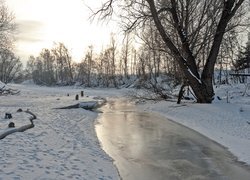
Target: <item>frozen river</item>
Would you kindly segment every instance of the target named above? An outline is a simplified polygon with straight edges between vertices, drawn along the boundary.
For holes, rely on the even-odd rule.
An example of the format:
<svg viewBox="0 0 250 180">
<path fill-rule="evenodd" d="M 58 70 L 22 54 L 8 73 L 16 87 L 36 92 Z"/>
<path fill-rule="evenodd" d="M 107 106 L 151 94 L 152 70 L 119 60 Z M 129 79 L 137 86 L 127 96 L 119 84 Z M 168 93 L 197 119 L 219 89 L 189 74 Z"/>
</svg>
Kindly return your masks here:
<svg viewBox="0 0 250 180">
<path fill-rule="evenodd" d="M 96 126 L 97 135 L 105 152 L 111 156 L 123 180 L 154 180 L 196 179 L 236 179 L 247 180 L 250 176 L 250 172 L 249 168 L 235 161 L 235 159 L 225 148 L 205 137 L 183 126 L 168 120 L 155 114 L 151 114 L 146 112 L 138 112 L 133 105 L 120 101 L 112 101 L 102 108 L 103 113 L 99 115 L 98 122 Z"/>
</svg>

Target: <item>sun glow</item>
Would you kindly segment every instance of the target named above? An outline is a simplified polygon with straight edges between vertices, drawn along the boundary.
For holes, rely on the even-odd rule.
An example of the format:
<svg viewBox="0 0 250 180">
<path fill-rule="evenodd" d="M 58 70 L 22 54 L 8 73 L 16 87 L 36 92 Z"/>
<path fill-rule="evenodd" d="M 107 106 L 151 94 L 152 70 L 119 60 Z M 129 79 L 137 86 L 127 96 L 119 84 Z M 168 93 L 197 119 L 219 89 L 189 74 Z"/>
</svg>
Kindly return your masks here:
<svg viewBox="0 0 250 180">
<path fill-rule="evenodd" d="M 17 53 L 25 62 L 30 55 L 38 55 L 43 48 L 51 48 L 54 42 L 62 42 L 68 47 L 72 54 L 74 60 L 79 62 L 83 57 L 86 50 L 89 45 L 93 45 L 94 50 L 98 51 L 110 41 L 110 34 L 114 29 L 114 24 L 103 24 L 91 23 L 89 19 L 91 12 L 86 5 L 88 2 L 81 0 L 18 0 L 8 0 L 6 3 L 9 8 L 15 15 L 18 26 L 16 49 Z M 95 2 L 95 4 L 99 4 L 101 2 Z"/>
</svg>

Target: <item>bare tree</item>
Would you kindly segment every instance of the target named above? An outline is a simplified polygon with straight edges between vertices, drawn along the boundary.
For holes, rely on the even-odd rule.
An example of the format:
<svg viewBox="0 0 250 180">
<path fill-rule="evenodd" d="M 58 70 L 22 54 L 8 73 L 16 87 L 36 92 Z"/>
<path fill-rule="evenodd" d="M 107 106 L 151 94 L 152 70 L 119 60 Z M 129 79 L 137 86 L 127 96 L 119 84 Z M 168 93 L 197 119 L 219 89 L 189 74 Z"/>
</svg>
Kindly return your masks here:
<svg viewBox="0 0 250 180">
<path fill-rule="evenodd" d="M 55 81 L 55 76 L 54 69 L 55 71 L 54 61 L 54 57 L 49 49 L 43 49 L 40 54 L 40 56 L 39 56 L 43 64 L 43 81 L 46 82 L 47 85 L 51 85 L 55 84 L 56 80 Z"/>
<path fill-rule="evenodd" d="M 29 79 L 33 79 L 33 73 L 36 69 L 36 57 L 32 55 L 31 55 L 28 60 L 26 64 L 26 67 L 24 71 L 25 71 L 26 79 L 31 80 Z"/>
<path fill-rule="evenodd" d="M 85 82 L 86 73 L 87 71 L 86 66 L 84 61 L 79 62 L 81 63 L 76 64 L 76 75 L 77 73 L 76 81 L 78 81 L 82 86 Z"/>
<path fill-rule="evenodd" d="M 93 46 L 89 46 L 88 49 L 87 53 L 85 57 L 84 62 L 85 67 L 84 68 L 86 71 L 86 73 L 85 73 L 87 77 L 86 76 L 87 86 L 90 87 L 91 85 L 91 74 L 93 73 L 92 71 L 94 63 L 93 60 Z"/>
<path fill-rule="evenodd" d="M 110 78 L 112 82 L 112 84 L 116 87 L 117 87 L 116 76 L 116 68 L 117 70 L 116 65 L 116 43 L 115 39 L 114 34 L 111 34 L 110 47 L 110 57 L 111 63 L 110 61 L 111 67 L 110 74 Z"/>
<path fill-rule="evenodd" d="M 22 64 L 19 58 L 16 57 L 13 52 L 9 51 L 11 50 L 3 49 L 5 50 L 0 50 L 0 81 L 5 82 L 3 83 L 8 83 L 12 81 L 22 69 Z"/>
<path fill-rule="evenodd" d="M 128 79 L 129 78 L 128 63 L 129 65 L 128 60 L 129 62 L 130 48 L 131 42 L 129 33 L 127 34 L 126 34 L 123 45 L 122 50 L 121 56 L 122 55 L 120 64 L 123 74 L 125 77 L 126 78 Z"/>
<path fill-rule="evenodd" d="M 0 0 L 0 80 L 6 83 L 7 83 L 13 80 L 17 75 L 17 74 L 21 72 L 22 64 L 20 60 L 16 57 L 12 51 L 13 46 L 14 34 L 16 27 L 16 25 L 14 21 L 15 17 L 14 16 L 9 10 L 5 4 L 4 1 Z"/>
<path fill-rule="evenodd" d="M 132 47 L 131 54 L 131 75 L 136 75 L 137 74 L 136 70 L 137 62 L 138 61 L 137 58 L 137 52 L 136 48 Z"/>
<path fill-rule="evenodd" d="M 164 0 L 140 0 L 122 1 L 108 0 L 97 13 L 101 15 L 104 18 L 112 14 L 114 3 L 120 3 L 116 7 L 120 7 L 121 17 L 127 30 L 139 29 L 143 26 L 148 24 L 153 21 L 156 28 L 160 35 L 162 40 L 167 48 L 170 50 L 171 54 L 190 85 L 196 97 L 198 103 L 211 103 L 214 95 L 213 84 L 213 79 L 214 69 L 217 58 L 224 35 L 228 31 L 239 24 L 238 21 L 231 21 L 235 17 L 240 17 L 243 12 L 244 5 L 243 7 L 244 0 Z M 202 66 L 198 65 L 202 61 Z"/>
<path fill-rule="evenodd" d="M 14 37 L 13 39 L 13 34 L 16 29 L 16 24 L 14 21 L 15 17 L 14 17 L 13 13 L 10 12 L 8 8 L 5 4 L 3 0 L 0 0 L 0 48 L 3 49 L 10 49 L 13 47 L 13 43 Z"/>
<path fill-rule="evenodd" d="M 51 50 L 54 56 L 56 62 L 57 72 L 57 79 L 60 83 L 64 83 L 69 84 L 73 83 L 73 73 L 72 58 L 70 55 L 68 48 L 62 43 L 56 43 L 54 48 Z"/>
</svg>

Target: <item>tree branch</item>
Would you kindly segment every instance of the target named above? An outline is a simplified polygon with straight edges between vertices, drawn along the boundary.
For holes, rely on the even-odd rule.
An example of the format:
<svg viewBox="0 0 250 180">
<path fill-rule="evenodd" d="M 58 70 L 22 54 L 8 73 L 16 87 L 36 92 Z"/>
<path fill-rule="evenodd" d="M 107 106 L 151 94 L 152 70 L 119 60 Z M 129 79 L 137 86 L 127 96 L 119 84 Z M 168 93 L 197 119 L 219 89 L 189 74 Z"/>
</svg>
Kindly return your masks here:
<svg viewBox="0 0 250 180">
<path fill-rule="evenodd" d="M 232 18 L 236 12 L 237 10 L 244 1 L 245 0 L 239 0 L 234 7 L 235 0 L 226 0 L 228 1 L 224 1 L 224 5 L 221 17 L 218 24 L 211 49 L 207 60 L 202 74 L 202 79 L 206 79 L 209 74 L 209 76 L 214 73 L 214 67 L 219 51 L 222 40 L 226 30 L 226 28 L 229 22 Z"/>
<path fill-rule="evenodd" d="M 94 17 L 99 14 L 100 14 L 100 19 L 105 19 L 109 16 L 112 16 L 113 12 L 113 6 L 112 6 L 115 0 L 109 0 L 105 2 L 100 9 L 93 14 L 92 17 Z"/>
</svg>

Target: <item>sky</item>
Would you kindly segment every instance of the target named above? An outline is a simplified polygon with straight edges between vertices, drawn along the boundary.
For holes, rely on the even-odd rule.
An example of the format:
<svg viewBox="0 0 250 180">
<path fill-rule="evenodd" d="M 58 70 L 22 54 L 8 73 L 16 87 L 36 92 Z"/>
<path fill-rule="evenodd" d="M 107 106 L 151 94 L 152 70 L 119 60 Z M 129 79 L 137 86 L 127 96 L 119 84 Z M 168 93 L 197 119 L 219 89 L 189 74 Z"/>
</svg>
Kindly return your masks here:
<svg viewBox="0 0 250 180">
<path fill-rule="evenodd" d="M 115 21 L 103 22 L 97 21 L 97 19 L 93 22 L 89 19 L 92 14 L 90 7 L 96 11 L 102 4 L 103 0 L 5 0 L 6 4 L 11 12 L 13 12 L 16 18 L 15 21 L 18 25 L 18 29 L 16 37 L 16 46 L 15 51 L 17 56 L 20 56 L 23 62 L 27 61 L 30 55 L 38 56 L 43 48 L 47 48 L 49 49 L 53 47 L 54 42 L 63 42 L 70 51 L 74 61 L 80 62 L 87 50 L 88 46 L 93 45 L 95 52 L 98 52 L 110 42 L 110 33 L 118 33 L 118 37 L 121 31 L 119 31 Z"/>
<path fill-rule="evenodd" d="M 99 51 L 106 45 L 109 43 L 111 32 L 116 33 L 117 29 L 114 22 L 96 22 L 98 21 L 91 22 L 90 17 L 92 13 L 89 8 L 90 7 L 94 9 L 101 6 L 101 0 L 48 0 L 6 0 L 6 4 L 11 12 L 13 12 L 15 16 L 15 21 L 18 25 L 18 29 L 16 39 L 16 46 L 15 51 L 18 56 L 20 56 L 23 61 L 27 61 L 28 57 L 31 55 L 37 56 L 43 48 L 52 48 L 54 42 L 63 42 L 69 50 L 70 50 L 74 60 L 78 62 L 84 57 L 84 53 L 90 45 L 94 45 L 94 50 Z"/>
</svg>

